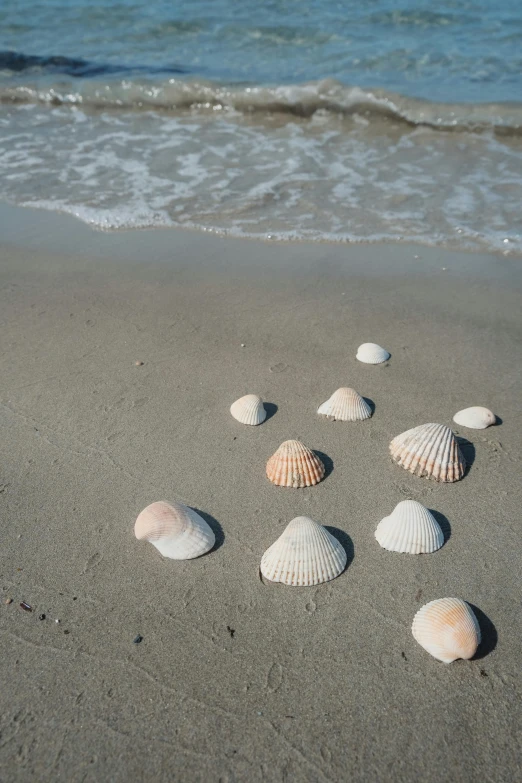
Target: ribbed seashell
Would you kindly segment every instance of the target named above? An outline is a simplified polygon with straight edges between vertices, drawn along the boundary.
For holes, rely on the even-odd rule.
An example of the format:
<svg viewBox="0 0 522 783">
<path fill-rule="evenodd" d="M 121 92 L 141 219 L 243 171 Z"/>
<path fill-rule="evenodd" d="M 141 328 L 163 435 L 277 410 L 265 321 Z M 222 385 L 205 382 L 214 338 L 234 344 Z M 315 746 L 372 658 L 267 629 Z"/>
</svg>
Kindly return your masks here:
<svg viewBox="0 0 522 783">
<path fill-rule="evenodd" d="M 388 360 L 390 357 L 390 353 L 380 346 L 373 343 L 365 343 L 359 346 L 356 356 L 358 360 L 364 363 L 374 364 L 378 364 Z"/>
<path fill-rule="evenodd" d="M 301 516 L 293 519 L 276 542 L 266 550 L 261 561 L 261 573 L 268 580 L 295 586 L 309 586 L 319 584 L 335 578 L 344 570 L 347 560 L 346 552 L 338 540 L 321 525 L 308 517 Z"/>
<path fill-rule="evenodd" d="M 275 453 L 269 459 L 266 466 L 266 474 L 270 481 L 278 486 L 285 486 L 297 488 L 301 488 L 314 485 L 320 482 L 324 475 L 325 469 L 322 462 L 313 451 L 299 441 L 295 440 L 289 440 L 282 443 Z"/>
<path fill-rule="evenodd" d="M 367 419 L 372 416 L 372 411 L 370 407 L 362 397 L 352 388 L 343 387 L 334 392 L 330 398 L 320 406 L 317 412 L 322 415 L 327 416 L 340 421 L 355 421 Z"/>
<path fill-rule="evenodd" d="M 481 634 L 478 620 L 469 605 L 463 600 L 456 598 L 442 598 L 430 602 L 422 607 L 415 615 L 412 626 L 412 633 L 417 642 L 428 652 L 437 659 L 445 663 L 450 663 L 457 659 L 469 659 L 473 657 L 481 640 Z"/>
<path fill-rule="evenodd" d="M 195 558 L 209 551 L 215 545 L 215 534 L 204 519 L 192 509 L 178 502 L 169 503 L 161 501 L 150 504 L 139 515 L 135 523 L 134 530 L 137 540 L 145 539 L 154 545 L 163 556 L 173 559 L 182 560 Z"/>
<path fill-rule="evenodd" d="M 462 426 L 474 429 L 484 429 L 496 423 L 496 417 L 494 413 L 487 408 L 478 406 L 474 406 L 462 410 L 456 413 L 453 418 L 453 421 Z"/>
<path fill-rule="evenodd" d="M 387 550 L 397 552 L 414 554 L 431 553 L 441 548 L 444 542 L 444 535 L 440 526 L 430 511 L 417 501 L 411 500 L 405 500 L 398 503 L 391 515 L 381 520 L 375 532 L 375 537 L 380 545 Z"/>
<path fill-rule="evenodd" d="M 464 475 L 466 464 L 454 434 L 450 428 L 443 424 L 429 423 L 411 429 L 395 437 L 389 445 L 391 455 L 394 461 L 413 474 L 422 476 L 442 482 L 454 482 L 460 480 Z"/>
<path fill-rule="evenodd" d="M 247 394 L 236 401 L 231 405 L 230 412 L 233 417 L 241 423 L 248 425 L 260 425 L 266 418 L 267 413 L 263 405 L 262 399 L 258 395 L 252 394 Z"/>
</svg>

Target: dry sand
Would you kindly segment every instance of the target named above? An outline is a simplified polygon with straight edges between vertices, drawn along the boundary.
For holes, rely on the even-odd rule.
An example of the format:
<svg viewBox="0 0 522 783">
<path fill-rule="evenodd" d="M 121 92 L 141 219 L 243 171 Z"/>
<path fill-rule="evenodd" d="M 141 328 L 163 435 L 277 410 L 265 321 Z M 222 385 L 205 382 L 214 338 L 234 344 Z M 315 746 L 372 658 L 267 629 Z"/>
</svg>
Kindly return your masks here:
<svg viewBox="0 0 522 783">
<path fill-rule="evenodd" d="M 521 259 L 451 253 L 407 246 L 274 245 L 171 231 L 98 234 L 69 217 L 1 208 L 0 531 L 0 780 L 5 781 L 358 781 L 512 781 L 521 779 L 520 535 L 522 414 L 520 405 Z M 302 513 L 338 530 L 349 552 L 348 570 L 333 582 L 310 589 L 263 585 L 257 576 L 261 556 L 291 518 Z M 501 425 L 481 432 L 456 427 L 472 467 L 461 482 L 444 486 L 415 477 L 390 462 L 389 439 L 409 427 L 432 421 L 450 424 L 454 412 L 470 405 L 487 405 L 501 417 Z M 175 497 L 204 512 L 219 533 L 216 550 L 196 561 L 171 562 L 133 536 L 134 517 L 150 501 Z M 442 596 L 460 596 L 478 608 L 485 641 L 476 660 L 444 665 L 428 655 L 410 635 L 411 620 L 420 605 Z M 411 556 L 384 552 L 372 536 L 378 521 L 407 496 L 421 501 L 448 521 L 452 534 L 435 555 Z M 329 476 L 307 491 L 276 488 L 265 479 L 264 464 L 282 440 L 297 437 L 327 457 Z M 352 386 L 376 404 L 373 419 L 357 424 L 330 423 L 316 416 L 316 407 L 341 385 Z M 257 392 L 272 405 L 269 421 L 257 428 L 243 427 L 229 416 L 229 404 L 246 392 Z M 393 353 L 387 365 L 367 367 L 354 359 L 358 344 L 377 341 Z M 34 608 L 31 614 L 18 607 L 23 599 Z"/>
</svg>

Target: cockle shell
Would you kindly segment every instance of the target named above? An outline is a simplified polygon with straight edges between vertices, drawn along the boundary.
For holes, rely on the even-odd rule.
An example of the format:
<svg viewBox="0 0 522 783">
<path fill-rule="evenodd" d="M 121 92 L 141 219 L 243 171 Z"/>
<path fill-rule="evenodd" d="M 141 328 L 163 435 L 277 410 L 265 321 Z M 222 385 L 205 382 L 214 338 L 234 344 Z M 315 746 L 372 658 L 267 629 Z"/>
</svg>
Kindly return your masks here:
<svg viewBox="0 0 522 783">
<path fill-rule="evenodd" d="M 398 503 L 391 515 L 381 520 L 375 532 L 375 537 L 380 545 L 386 550 L 403 553 L 417 554 L 424 553 L 431 553 L 441 548 L 444 542 L 444 535 L 440 526 L 434 516 L 419 502 L 412 500 L 405 500 Z"/>
<path fill-rule="evenodd" d="M 215 545 L 215 534 L 204 519 L 192 509 L 178 502 L 169 503 L 162 501 L 150 504 L 139 515 L 135 523 L 134 531 L 137 539 L 146 539 L 157 548 L 163 556 L 173 559 L 182 560 L 195 558 L 209 551 Z"/>
<path fill-rule="evenodd" d="M 300 488 L 314 485 L 320 482 L 324 475 L 325 468 L 322 462 L 313 451 L 299 441 L 295 440 L 289 440 L 282 443 L 275 453 L 269 459 L 266 466 L 266 474 L 270 481 L 276 485 Z"/>
<path fill-rule="evenodd" d="M 462 426 L 474 429 L 484 429 L 496 423 L 496 417 L 494 413 L 487 408 L 478 406 L 474 406 L 460 411 L 455 414 L 453 418 L 453 421 Z"/>
<path fill-rule="evenodd" d="M 331 397 L 318 408 L 318 414 L 324 415 L 340 421 L 355 421 L 367 419 L 372 416 L 372 411 L 370 407 L 362 397 L 352 388 L 343 387 L 334 392 Z"/>
<path fill-rule="evenodd" d="M 260 425 L 266 418 L 267 413 L 263 405 L 262 399 L 258 395 L 252 394 L 248 394 L 236 400 L 231 406 L 230 412 L 233 417 L 241 423 L 248 425 Z"/>
<path fill-rule="evenodd" d="M 450 428 L 443 424 L 429 423 L 411 429 L 395 437 L 389 445 L 391 455 L 394 461 L 413 474 L 444 482 L 454 482 L 460 480 L 464 475 L 466 464 L 454 434 Z"/>
<path fill-rule="evenodd" d="M 288 525 L 280 537 L 265 552 L 261 561 L 261 573 L 268 580 L 295 586 L 307 586 L 319 584 L 333 579 L 343 572 L 347 562 L 347 554 L 340 542 L 321 525 L 308 517 L 301 516 L 293 519 Z"/>
<path fill-rule="evenodd" d="M 457 659 L 469 659 L 473 657 L 481 640 L 481 634 L 478 620 L 469 605 L 463 600 L 456 598 L 442 598 L 430 602 L 422 607 L 415 615 L 412 626 L 412 633 L 417 642 L 428 652 L 437 659 L 445 663 L 450 663 Z"/>
<path fill-rule="evenodd" d="M 377 364 L 387 361 L 390 357 L 390 353 L 380 346 L 373 343 L 365 343 L 359 346 L 356 356 L 358 360 L 364 363 Z"/>
</svg>

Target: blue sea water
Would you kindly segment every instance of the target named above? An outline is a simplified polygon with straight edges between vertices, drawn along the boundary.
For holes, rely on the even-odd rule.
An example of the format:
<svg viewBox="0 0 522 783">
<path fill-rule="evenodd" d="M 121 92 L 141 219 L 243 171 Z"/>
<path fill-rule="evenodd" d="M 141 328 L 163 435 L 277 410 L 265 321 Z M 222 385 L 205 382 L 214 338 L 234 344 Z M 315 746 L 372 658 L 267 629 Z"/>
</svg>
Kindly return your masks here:
<svg viewBox="0 0 522 783">
<path fill-rule="evenodd" d="M 522 191 L 522 4 L 519 0 L 449 0 L 440 3 L 388 0 L 267 0 L 254 3 L 247 0 L 119 0 L 11 0 L 0 6 L 0 198 L 22 204 L 65 210 L 102 228 L 183 225 L 224 233 L 340 241 L 409 239 L 458 247 L 482 247 L 521 252 L 519 207 Z"/>
</svg>

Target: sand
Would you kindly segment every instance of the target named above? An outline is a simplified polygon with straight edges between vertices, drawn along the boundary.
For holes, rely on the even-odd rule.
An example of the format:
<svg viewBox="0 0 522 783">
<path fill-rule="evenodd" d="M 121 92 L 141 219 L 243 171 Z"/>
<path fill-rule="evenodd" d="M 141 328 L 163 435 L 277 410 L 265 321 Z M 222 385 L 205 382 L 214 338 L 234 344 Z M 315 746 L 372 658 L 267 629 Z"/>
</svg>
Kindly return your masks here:
<svg viewBox="0 0 522 783">
<path fill-rule="evenodd" d="M 0 315 L 2 336 L 0 386 L 0 779 L 7 781 L 370 781 L 511 781 L 520 778 L 520 530 L 522 417 L 520 403 L 521 259 L 447 252 L 404 245 L 349 246 L 257 243 L 179 231 L 96 233 L 72 218 L 4 207 L 0 212 Z M 258 572 L 261 555 L 294 516 L 305 514 L 337 530 L 349 553 L 349 567 L 338 579 L 313 589 L 262 584 Z M 388 458 L 390 438 L 415 425 L 433 421 L 451 424 L 453 413 L 470 405 L 487 405 L 501 418 L 501 425 L 479 432 L 455 426 L 471 467 L 462 482 L 444 486 L 410 475 Z M 218 533 L 217 549 L 196 561 L 165 561 L 153 546 L 134 540 L 132 523 L 150 501 L 176 498 L 200 510 Z M 455 595 L 476 606 L 485 639 L 475 660 L 443 665 L 427 654 L 410 635 L 411 618 L 424 602 Z M 411 556 L 384 552 L 372 536 L 378 521 L 409 496 L 435 510 L 451 535 L 435 555 Z M 300 491 L 273 487 L 263 475 L 266 459 L 287 438 L 299 438 L 325 456 L 329 474 L 319 486 Z M 373 418 L 357 424 L 332 423 L 317 416 L 316 407 L 341 385 L 352 386 L 376 404 Z M 252 391 L 270 403 L 270 417 L 260 428 L 243 427 L 229 415 L 230 403 Z M 354 359 L 359 343 L 377 341 L 393 354 L 386 365 L 367 367 Z"/>
</svg>

